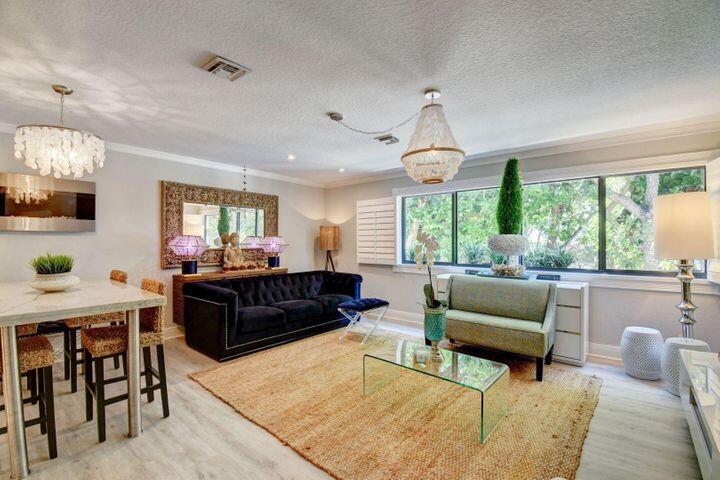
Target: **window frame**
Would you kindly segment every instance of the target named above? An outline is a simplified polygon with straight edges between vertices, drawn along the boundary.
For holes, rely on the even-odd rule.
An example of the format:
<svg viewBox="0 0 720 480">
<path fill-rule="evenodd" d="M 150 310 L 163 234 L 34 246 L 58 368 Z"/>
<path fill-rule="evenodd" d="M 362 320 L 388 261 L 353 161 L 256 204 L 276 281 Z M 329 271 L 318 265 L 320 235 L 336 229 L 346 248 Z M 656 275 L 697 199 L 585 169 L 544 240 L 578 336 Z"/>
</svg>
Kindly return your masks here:
<svg viewBox="0 0 720 480">
<path fill-rule="evenodd" d="M 614 174 L 592 175 L 545 181 L 536 181 L 523 183 L 523 187 L 527 185 L 534 185 L 596 179 L 598 188 L 597 198 L 598 210 L 598 269 L 535 267 L 525 267 L 527 271 L 540 272 L 546 271 L 551 272 L 585 273 L 590 274 L 605 274 L 630 276 L 674 277 L 678 273 L 673 271 L 640 270 L 624 269 L 613 269 L 607 268 L 607 220 L 606 216 L 607 198 L 606 182 L 608 178 L 672 172 L 676 171 L 701 169 L 703 176 L 703 191 L 707 191 L 707 170 L 706 165 L 698 165 L 645 170 L 641 171 Z M 458 263 L 458 247 L 459 243 L 458 224 L 458 193 L 497 189 L 499 185 L 493 187 L 467 188 L 450 191 L 424 193 L 402 196 L 400 204 L 401 214 L 401 252 L 400 259 L 402 264 L 412 264 L 416 263 L 406 257 L 405 247 L 406 241 L 406 198 L 451 194 L 451 217 L 452 221 L 451 232 L 451 238 L 452 262 L 435 262 L 436 265 L 476 268 L 491 268 L 491 263 L 475 264 Z M 707 277 L 708 261 L 703 260 L 703 271 L 693 270 L 695 278 L 703 279 Z M 521 255 L 519 263 L 524 264 L 524 259 Z"/>
<path fill-rule="evenodd" d="M 408 195 L 401 197 L 401 216 L 401 262 L 404 264 L 414 264 L 416 263 L 406 258 L 405 245 L 407 237 L 406 234 L 406 199 L 409 198 L 421 197 L 433 195 L 442 195 L 451 194 L 451 262 L 446 262 L 436 261 L 434 265 L 456 266 L 457 255 L 456 225 L 457 208 L 456 199 L 456 192 L 437 192 L 439 193 Z"/>
</svg>

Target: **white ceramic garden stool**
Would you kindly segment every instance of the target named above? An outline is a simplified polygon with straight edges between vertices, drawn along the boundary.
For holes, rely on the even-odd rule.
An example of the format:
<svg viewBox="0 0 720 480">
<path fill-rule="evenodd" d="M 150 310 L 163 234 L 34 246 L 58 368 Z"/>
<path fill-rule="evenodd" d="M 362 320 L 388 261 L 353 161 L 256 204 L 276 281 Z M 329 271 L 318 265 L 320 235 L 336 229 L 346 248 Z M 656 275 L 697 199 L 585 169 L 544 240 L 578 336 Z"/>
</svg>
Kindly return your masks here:
<svg viewBox="0 0 720 480">
<path fill-rule="evenodd" d="M 680 373 L 679 369 L 680 355 L 679 350 L 689 350 L 710 352 L 709 344 L 701 340 L 679 337 L 669 337 L 665 342 L 662 354 L 662 372 L 666 385 L 667 390 L 674 395 L 679 396 Z"/>
<path fill-rule="evenodd" d="M 628 375 L 638 378 L 648 380 L 656 380 L 661 378 L 661 357 L 663 346 L 663 339 L 661 334 L 658 330 L 650 328 L 631 326 L 624 329 L 621 344 L 621 352 L 625 370 Z"/>
</svg>

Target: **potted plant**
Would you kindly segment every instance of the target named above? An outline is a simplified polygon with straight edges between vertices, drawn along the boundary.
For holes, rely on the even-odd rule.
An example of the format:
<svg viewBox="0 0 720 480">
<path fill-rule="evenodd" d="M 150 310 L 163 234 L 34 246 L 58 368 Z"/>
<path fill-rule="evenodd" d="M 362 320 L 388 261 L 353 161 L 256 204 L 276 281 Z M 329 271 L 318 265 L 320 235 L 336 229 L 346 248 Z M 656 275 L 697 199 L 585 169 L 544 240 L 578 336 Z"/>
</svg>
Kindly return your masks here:
<svg viewBox="0 0 720 480">
<path fill-rule="evenodd" d="M 511 276 L 521 276 L 525 273 L 523 266 L 519 264 L 519 257 L 528 249 L 528 240 L 521 234 L 522 228 L 522 189 L 521 178 L 518 160 L 510 157 L 506 164 L 500 190 L 496 215 L 499 234 L 490 238 L 488 245 L 492 251 L 505 257 L 505 262 L 500 264 L 493 264 L 492 270 L 496 275 Z"/>
<path fill-rule="evenodd" d="M 66 255 L 54 255 L 48 252 L 47 254 L 39 256 L 32 260 L 29 265 L 35 272 L 35 278 L 30 284 L 31 287 L 37 290 L 45 292 L 56 292 L 63 291 L 79 283 L 79 278 L 71 274 L 74 261 L 73 257 Z"/>
<path fill-rule="evenodd" d="M 443 357 L 439 349 L 439 342 L 445 337 L 446 321 L 445 315 L 447 308 L 447 302 L 438 300 L 433 286 L 432 273 L 432 267 L 435 261 L 438 244 L 435 238 L 419 230 L 417 236 L 417 242 L 413 252 L 418 269 L 426 268 L 428 273 L 429 283 L 424 285 L 423 290 L 425 298 L 425 304 L 423 304 L 424 314 L 424 326 L 425 336 L 431 343 L 430 361 L 442 361 Z"/>
</svg>

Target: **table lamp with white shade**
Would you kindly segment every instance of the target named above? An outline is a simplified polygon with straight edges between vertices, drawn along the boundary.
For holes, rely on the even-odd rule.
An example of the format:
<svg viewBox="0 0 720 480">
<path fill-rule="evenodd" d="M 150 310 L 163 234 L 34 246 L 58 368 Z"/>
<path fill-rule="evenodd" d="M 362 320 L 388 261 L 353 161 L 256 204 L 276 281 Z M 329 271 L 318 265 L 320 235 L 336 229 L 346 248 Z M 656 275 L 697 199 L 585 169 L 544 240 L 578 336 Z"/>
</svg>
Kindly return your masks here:
<svg viewBox="0 0 720 480">
<path fill-rule="evenodd" d="M 653 212 L 655 251 L 656 258 L 678 260 L 676 265 L 679 270 L 677 277 L 681 284 L 681 301 L 677 306 L 681 313 L 680 321 L 684 338 L 693 338 L 694 314 L 696 307 L 692 302 L 691 293 L 691 282 L 694 278 L 692 271 L 695 265 L 693 260 L 703 260 L 715 258 L 714 249 L 710 194 L 706 192 L 689 192 L 657 196 L 653 203 Z"/>
</svg>

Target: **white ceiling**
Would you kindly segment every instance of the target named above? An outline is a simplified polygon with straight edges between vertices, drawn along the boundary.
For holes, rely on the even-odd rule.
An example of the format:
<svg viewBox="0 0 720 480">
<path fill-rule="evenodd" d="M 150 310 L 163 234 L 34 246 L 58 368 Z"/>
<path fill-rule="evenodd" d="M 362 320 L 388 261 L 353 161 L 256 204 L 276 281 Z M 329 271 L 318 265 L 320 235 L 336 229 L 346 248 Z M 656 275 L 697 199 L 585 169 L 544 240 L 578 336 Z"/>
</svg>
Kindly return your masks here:
<svg viewBox="0 0 720 480">
<path fill-rule="evenodd" d="M 426 102 L 421 93 L 428 85 L 442 88 L 446 117 L 468 155 L 664 122 L 703 117 L 720 113 L 720 4 L 719 0 L 515 1 L 390 1 L 386 0 L 186 1 L 181 0 L 65 1 L 36 0 L 0 2 L 0 122 L 11 124 L 56 122 L 58 101 L 48 84 L 61 82 L 77 90 L 66 102 L 66 124 L 98 133 L 108 141 L 237 165 L 325 183 L 397 167 L 415 122 L 396 131 L 401 143 L 389 147 L 340 127 L 325 116 L 326 111 L 341 111 L 349 125 L 376 131 L 406 119 Z M 197 68 L 216 53 L 250 67 L 254 71 L 234 83 L 215 77 Z"/>
</svg>

